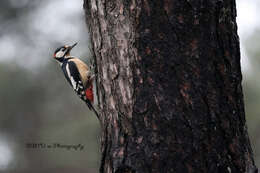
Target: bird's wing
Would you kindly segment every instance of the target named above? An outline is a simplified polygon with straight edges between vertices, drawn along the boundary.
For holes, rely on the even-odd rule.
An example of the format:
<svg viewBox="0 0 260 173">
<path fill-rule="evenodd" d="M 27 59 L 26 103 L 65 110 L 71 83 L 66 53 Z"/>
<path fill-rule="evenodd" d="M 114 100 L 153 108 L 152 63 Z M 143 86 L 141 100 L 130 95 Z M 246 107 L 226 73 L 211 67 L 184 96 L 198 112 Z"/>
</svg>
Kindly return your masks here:
<svg viewBox="0 0 260 173">
<path fill-rule="evenodd" d="M 88 84 L 85 82 L 88 82 L 90 78 L 91 74 L 90 75 L 90 70 L 89 68 L 84 62 L 77 58 L 72 58 L 74 59 L 70 59 L 69 62 L 74 62 L 76 66 L 79 71 L 80 77 L 83 82 L 84 87 L 85 87 L 86 89 Z"/>
<path fill-rule="evenodd" d="M 70 60 L 62 67 L 62 68 L 65 75 L 67 79 L 73 88 L 74 90 L 81 99 L 86 103 L 90 110 L 95 110 L 92 105 L 90 100 L 86 97 L 86 90 L 82 81 L 79 70 L 75 62 Z"/>
<path fill-rule="evenodd" d="M 72 61 L 68 61 L 68 63 L 66 63 L 66 65 L 64 69 L 66 72 L 65 76 L 67 76 L 66 78 L 68 79 L 75 92 L 77 93 L 80 98 L 86 101 L 85 90 L 83 83 L 80 77 L 80 75 L 77 68 L 76 64 Z"/>
</svg>

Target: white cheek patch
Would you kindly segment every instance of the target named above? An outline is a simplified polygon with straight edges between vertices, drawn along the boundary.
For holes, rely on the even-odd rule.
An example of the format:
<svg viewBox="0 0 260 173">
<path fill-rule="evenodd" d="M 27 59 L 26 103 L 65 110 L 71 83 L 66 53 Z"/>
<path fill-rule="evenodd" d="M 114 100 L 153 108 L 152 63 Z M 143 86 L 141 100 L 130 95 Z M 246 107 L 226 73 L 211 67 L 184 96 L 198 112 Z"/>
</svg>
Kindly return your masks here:
<svg viewBox="0 0 260 173">
<path fill-rule="evenodd" d="M 56 53 L 56 57 L 60 58 L 64 56 L 65 52 L 61 51 L 60 51 Z"/>
</svg>

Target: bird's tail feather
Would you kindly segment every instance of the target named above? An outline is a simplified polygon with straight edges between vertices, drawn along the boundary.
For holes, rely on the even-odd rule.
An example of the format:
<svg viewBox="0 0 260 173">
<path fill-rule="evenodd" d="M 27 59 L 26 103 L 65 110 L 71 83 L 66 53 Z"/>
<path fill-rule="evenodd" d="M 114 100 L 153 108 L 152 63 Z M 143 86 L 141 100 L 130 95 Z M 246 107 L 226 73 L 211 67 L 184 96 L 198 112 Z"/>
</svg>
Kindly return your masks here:
<svg viewBox="0 0 260 173">
<path fill-rule="evenodd" d="M 97 117 L 98 119 L 99 117 L 99 115 L 92 104 L 88 102 L 86 102 L 87 105 L 90 110 L 94 112 Z"/>
</svg>

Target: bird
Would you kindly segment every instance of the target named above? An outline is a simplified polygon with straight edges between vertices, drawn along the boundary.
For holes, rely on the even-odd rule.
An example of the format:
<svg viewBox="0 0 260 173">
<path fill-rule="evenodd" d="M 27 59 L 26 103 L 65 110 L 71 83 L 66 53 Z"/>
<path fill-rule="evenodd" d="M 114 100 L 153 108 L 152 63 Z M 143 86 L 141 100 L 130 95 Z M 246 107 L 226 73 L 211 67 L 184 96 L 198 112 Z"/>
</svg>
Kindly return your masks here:
<svg viewBox="0 0 260 173">
<path fill-rule="evenodd" d="M 70 55 L 71 50 L 78 44 L 76 43 L 72 45 L 71 46 L 67 45 L 62 46 L 56 49 L 54 53 L 53 57 L 60 65 L 65 77 L 74 90 L 77 94 L 87 105 L 89 109 L 95 113 L 98 118 L 98 114 L 97 112 L 93 106 L 94 98 L 93 87 L 93 83 L 94 75 L 91 74 L 91 70 L 89 66 L 81 60 L 78 58 Z"/>
</svg>

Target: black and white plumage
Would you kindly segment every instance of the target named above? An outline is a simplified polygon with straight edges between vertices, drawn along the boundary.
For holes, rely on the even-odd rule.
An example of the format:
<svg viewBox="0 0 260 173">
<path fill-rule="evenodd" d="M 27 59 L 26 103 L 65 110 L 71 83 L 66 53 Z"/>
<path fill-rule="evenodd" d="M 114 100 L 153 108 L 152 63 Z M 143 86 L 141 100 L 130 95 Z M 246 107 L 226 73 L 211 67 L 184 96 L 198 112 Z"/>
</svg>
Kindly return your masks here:
<svg viewBox="0 0 260 173">
<path fill-rule="evenodd" d="M 94 111 L 94 112 L 98 117 L 98 114 L 92 105 L 94 97 L 93 90 L 93 76 L 91 76 L 90 68 L 82 61 L 76 57 L 70 56 L 70 52 L 73 47 L 78 43 L 73 44 L 75 45 L 69 46 L 63 46 L 55 50 L 54 57 L 59 63 L 60 64 L 65 77 L 74 90 L 77 94 L 87 105 L 90 110 Z"/>
</svg>

